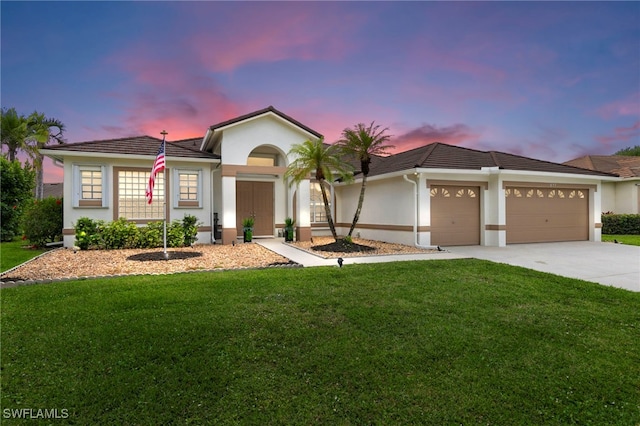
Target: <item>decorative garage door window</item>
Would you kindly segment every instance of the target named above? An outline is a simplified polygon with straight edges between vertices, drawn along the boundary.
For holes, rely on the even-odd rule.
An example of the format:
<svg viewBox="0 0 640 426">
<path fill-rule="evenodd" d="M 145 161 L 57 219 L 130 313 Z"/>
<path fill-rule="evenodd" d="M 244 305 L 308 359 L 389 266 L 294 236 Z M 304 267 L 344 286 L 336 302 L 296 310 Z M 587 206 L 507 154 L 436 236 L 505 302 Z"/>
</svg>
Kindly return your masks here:
<svg viewBox="0 0 640 426">
<path fill-rule="evenodd" d="M 477 189 L 473 188 L 467 188 L 465 189 L 459 189 L 454 191 L 455 197 L 458 198 L 475 198 L 478 196 Z M 447 198 L 451 197 L 451 193 L 448 188 L 438 187 L 434 187 L 436 188 L 431 188 L 430 193 L 431 197 L 440 197 Z"/>
<path fill-rule="evenodd" d="M 519 198 L 523 197 L 530 198 L 567 198 L 572 199 L 574 198 L 585 199 L 585 192 L 581 190 L 546 189 L 530 189 L 525 192 L 515 188 L 509 188 L 505 190 L 505 195 L 507 198 L 512 197 Z"/>
</svg>

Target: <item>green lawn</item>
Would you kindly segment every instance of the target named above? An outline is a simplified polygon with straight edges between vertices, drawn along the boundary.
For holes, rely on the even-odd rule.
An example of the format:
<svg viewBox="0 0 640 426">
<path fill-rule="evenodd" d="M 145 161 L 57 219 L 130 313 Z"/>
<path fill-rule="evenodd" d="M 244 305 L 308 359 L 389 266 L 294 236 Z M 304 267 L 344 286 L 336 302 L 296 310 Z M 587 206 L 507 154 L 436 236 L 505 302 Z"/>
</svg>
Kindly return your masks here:
<svg viewBox="0 0 640 426">
<path fill-rule="evenodd" d="M 614 242 L 615 239 L 620 243 L 629 245 L 633 245 L 640 246 L 640 235 L 602 235 L 602 242 Z"/>
<path fill-rule="evenodd" d="M 21 264 L 30 259 L 46 251 L 43 249 L 36 249 L 26 248 L 26 242 L 20 239 L 10 242 L 4 242 L 0 243 L 0 273 Z"/>
<path fill-rule="evenodd" d="M 479 260 L 465 259 L 294 269 L 277 269 L 87 280 L 1 289 L 2 411 L 24 408 L 69 410 L 67 422 L 77 424 L 427 424 L 556 425 L 561 424 L 636 425 L 640 423 L 640 294 L 590 283 Z"/>
</svg>

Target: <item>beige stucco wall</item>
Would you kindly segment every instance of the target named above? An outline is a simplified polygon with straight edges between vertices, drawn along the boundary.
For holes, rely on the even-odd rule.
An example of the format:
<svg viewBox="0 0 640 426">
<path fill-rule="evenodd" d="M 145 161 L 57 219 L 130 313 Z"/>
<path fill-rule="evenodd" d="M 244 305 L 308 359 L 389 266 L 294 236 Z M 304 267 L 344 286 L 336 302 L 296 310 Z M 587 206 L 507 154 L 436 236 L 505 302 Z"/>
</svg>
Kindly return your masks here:
<svg viewBox="0 0 640 426">
<path fill-rule="evenodd" d="M 413 231 L 414 215 L 414 187 L 400 176 L 387 179 L 370 178 L 367 183 L 364 201 L 359 220 L 353 235 L 364 238 L 412 245 L 414 241 Z M 361 179 L 351 185 L 336 185 L 336 223 L 346 224 L 336 230 L 341 235 L 347 235 L 357 206 L 361 185 Z"/>
<path fill-rule="evenodd" d="M 640 179 L 629 179 L 615 184 L 615 207 L 612 211 L 618 214 L 636 214 L 640 213 L 639 206 L 640 183 Z"/>
<path fill-rule="evenodd" d="M 135 160 L 123 158 L 99 157 L 77 156 L 79 157 L 66 156 L 64 164 L 64 212 L 63 227 L 65 231 L 64 240 L 64 247 L 71 247 L 75 245 L 75 235 L 70 235 L 78 219 L 82 217 L 90 217 L 94 219 L 109 222 L 115 220 L 114 185 L 114 167 L 132 167 L 150 170 L 154 160 Z M 170 192 L 168 201 L 170 204 L 168 222 L 176 219 L 180 220 L 187 214 L 196 216 L 203 227 L 212 227 L 212 217 L 210 213 L 212 205 L 211 169 L 213 164 L 204 162 L 177 161 L 167 157 L 167 176 Z M 106 193 L 107 206 L 103 207 L 74 207 L 74 201 L 75 193 L 78 189 L 74 182 L 74 165 L 83 166 L 105 166 L 105 176 L 103 176 L 103 189 Z M 202 198 L 201 207 L 195 208 L 187 208 L 177 207 L 174 199 L 177 189 L 174 184 L 173 169 L 199 170 L 201 174 L 202 190 Z M 198 232 L 198 243 L 211 243 L 211 232 Z"/>
</svg>

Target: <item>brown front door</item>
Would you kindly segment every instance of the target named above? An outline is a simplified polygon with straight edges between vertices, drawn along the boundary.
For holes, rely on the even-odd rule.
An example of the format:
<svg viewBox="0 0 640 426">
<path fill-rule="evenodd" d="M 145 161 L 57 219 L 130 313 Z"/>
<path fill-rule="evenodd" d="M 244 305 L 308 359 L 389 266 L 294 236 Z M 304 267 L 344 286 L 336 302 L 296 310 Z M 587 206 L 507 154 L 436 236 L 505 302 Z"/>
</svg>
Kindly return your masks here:
<svg viewBox="0 0 640 426">
<path fill-rule="evenodd" d="M 274 186 L 273 182 L 236 181 L 236 216 L 237 220 L 236 227 L 238 235 L 242 235 L 243 231 L 242 221 L 246 218 L 253 217 L 255 221 L 254 232 L 254 236 L 273 236 L 274 230 Z"/>
</svg>

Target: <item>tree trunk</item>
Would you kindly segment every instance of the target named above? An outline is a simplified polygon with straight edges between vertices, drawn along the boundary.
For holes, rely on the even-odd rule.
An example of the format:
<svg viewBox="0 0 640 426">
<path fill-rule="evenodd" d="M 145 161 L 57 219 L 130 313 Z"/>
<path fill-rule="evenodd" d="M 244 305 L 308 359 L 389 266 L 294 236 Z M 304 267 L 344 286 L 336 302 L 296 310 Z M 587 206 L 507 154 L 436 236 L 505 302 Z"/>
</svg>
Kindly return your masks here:
<svg viewBox="0 0 640 426">
<path fill-rule="evenodd" d="M 37 200 L 41 200 L 44 198 L 43 177 L 43 156 L 38 151 L 35 156 L 34 163 L 36 170 L 36 180 L 35 197 Z"/>
<path fill-rule="evenodd" d="M 335 227 L 335 225 L 333 221 L 328 199 L 324 185 L 324 181 L 320 181 L 320 187 L 322 195 L 325 208 L 325 212 L 330 229 L 333 237 L 336 242 L 338 241 L 337 233 Z"/>
<path fill-rule="evenodd" d="M 359 218 L 363 203 L 365 192 L 366 186 L 367 176 L 366 173 L 363 177 L 360 193 L 358 204 L 356 211 L 354 215 L 352 223 L 349 231 L 348 236 L 351 237 Z"/>
</svg>

